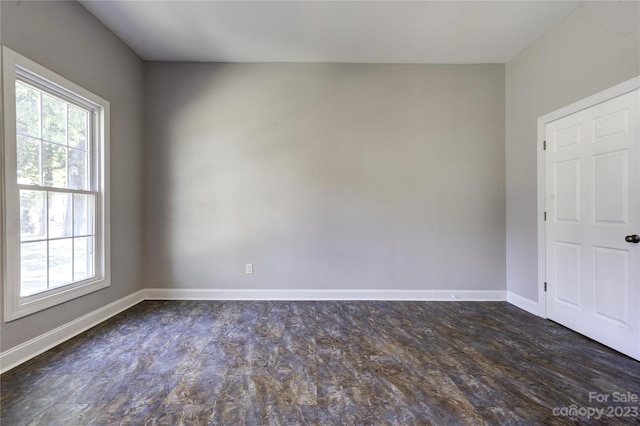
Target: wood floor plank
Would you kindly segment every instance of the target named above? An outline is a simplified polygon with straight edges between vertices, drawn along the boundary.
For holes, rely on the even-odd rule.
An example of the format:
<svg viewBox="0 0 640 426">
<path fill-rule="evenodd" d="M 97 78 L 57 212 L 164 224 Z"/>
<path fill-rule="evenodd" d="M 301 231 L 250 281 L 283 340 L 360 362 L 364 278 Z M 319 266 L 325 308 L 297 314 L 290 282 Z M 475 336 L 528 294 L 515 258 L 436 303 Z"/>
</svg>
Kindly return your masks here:
<svg viewBox="0 0 640 426">
<path fill-rule="evenodd" d="M 614 401 L 615 395 L 630 394 L 640 398 L 640 363 L 556 324 L 527 313 L 504 302 L 406 302 L 357 301 L 285 302 L 271 301 L 145 301 L 0 376 L 0 423 L 10 425 L 45 424 L 143 424 L 353 425 L 640 424 L 640 401 Z M 611 406 L 611 417 L 595 419 L 593 411 Z M 609 398 L 605 404 L 595 400 L 598 396 Z"/>
</svg>

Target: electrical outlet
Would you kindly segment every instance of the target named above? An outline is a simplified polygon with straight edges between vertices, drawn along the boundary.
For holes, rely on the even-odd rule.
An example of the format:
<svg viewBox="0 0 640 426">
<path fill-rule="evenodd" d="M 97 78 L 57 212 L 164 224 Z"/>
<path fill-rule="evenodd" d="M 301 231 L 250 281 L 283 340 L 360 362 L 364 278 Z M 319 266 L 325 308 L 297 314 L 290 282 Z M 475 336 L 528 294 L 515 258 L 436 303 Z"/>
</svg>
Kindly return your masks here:
<svg viewBox="0 0 640 426">
<path fill-rule="evenodd" d="M 245 266 L 245 273 L 248 274 L 253 274 L 253 264 L 251 263 L 247 263 Z"/>
</svg>

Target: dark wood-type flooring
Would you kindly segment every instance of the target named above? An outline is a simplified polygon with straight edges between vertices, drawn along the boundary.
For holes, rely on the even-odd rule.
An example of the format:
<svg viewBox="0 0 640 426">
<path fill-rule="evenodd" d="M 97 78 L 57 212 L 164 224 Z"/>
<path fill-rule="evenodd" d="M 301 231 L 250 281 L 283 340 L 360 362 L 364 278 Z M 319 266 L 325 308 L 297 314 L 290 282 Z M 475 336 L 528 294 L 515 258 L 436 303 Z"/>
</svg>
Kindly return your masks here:
<svg viewBox="0 0 640 426">
<path fill-rule="evenodd" d="M 640 424 L 634 416 L 640 403 L 618 403 L 617 417 L 598 420 L 557 414 L 562 407 L 607 407 L 616 392 L 640 395 L 640 363 L 546 320 L 533 316 L 504 302 L 405 302 L 145 301 L 1 376 L 1 425 L 136 425 L 275 424 L 361 425 L 550 424 Z M 589 392 L 610 396 L 607 405 L 589 401 Z"/>
</svg>

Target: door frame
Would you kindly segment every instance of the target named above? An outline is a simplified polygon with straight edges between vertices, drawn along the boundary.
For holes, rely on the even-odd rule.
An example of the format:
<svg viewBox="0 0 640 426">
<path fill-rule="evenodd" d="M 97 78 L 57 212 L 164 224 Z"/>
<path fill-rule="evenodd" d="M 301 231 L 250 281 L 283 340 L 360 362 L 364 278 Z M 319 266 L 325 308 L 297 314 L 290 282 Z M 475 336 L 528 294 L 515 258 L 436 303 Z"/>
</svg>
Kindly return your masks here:
<svg viewBox="0 0 640 426">
<path fill-rule="evenodd" d="M 544 288 L 546 280 L 546 229 L 544 215 L 546 209 L 546 157 L 543 145 L 546 137 L 546 124 L 573 114 L 631 92 L 640 88 L 640 76 L 638 76 L 566 106 L 539 117 L 537 121 L 537 187 L 538 191 L 537 210 L 538 254 L 538 315 L 547 319 L 546 293 Z"/>
</svg>

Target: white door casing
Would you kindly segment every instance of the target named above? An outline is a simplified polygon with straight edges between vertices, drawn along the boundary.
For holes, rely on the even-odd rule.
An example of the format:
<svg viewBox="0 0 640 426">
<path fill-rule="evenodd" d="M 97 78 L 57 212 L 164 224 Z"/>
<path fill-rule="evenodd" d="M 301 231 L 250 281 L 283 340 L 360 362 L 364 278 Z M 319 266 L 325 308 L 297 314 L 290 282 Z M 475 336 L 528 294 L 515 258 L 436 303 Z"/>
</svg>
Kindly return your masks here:
<svg viewBox="0 0 640 426">
<path fill-rule="evenodd" d="M 542 118 L 538 121 L 547 145 L 544 154 L 544 191 L 543 208 L 546 213 L 544 224 L 544 279 L 547 283 L 546 302 L 546 316 L 551 319 L 634 358 L 640 359 L 640 245 L 625 241 L 625 237 L 640 233 L 640 134 L 639 130 L 640 102 L 637 78 Z"/>
</svg>

